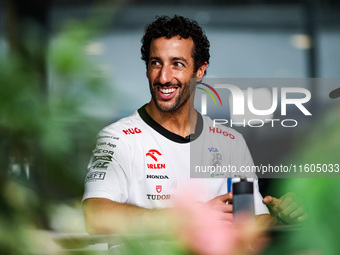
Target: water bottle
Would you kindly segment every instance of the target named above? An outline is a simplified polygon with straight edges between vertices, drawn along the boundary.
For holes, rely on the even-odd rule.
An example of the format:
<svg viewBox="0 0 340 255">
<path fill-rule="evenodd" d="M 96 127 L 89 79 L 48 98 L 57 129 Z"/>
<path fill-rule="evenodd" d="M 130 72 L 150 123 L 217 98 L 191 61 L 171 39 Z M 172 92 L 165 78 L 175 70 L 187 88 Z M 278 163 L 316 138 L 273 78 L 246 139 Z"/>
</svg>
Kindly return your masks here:
<svg viewBox="0 0 340 255">
<path fill-rule="evenodd" d="M 241 177 L 240 182 L 235 182 L 232 184 L 233 196 L 233 207 L 234 223 L 239 223 L 240 221 L 240 215 L 243 215 L 249 217 L 254 217 L 254 207 L 253 186 L 253 182 L 248 182 L 246 178 L 242 178 Z"/>
</svg>

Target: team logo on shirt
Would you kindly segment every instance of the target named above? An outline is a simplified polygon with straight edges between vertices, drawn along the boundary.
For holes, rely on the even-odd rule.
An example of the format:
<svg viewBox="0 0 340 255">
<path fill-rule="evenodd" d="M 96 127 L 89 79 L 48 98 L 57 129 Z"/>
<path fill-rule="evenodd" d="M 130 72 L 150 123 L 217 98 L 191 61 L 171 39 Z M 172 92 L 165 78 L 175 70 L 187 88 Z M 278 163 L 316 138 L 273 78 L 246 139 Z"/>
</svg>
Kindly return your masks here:
<svg viewBox="0 0 340 255">
<path fill-rule="evenodd" d="M 215 166 L 215 167 L 222 164 L 222 154 L 220 153 L 219 152 L 218 148 L 214 147 L 208 147 L 208 149 L 210 153 L 211 156 L 210 163 L 211 166 Z"/>
<path fill-rule="evenodd" d="M 156 190 L 159 194 L 162 190 L 162 185 L 156 185 Z"/>
<path fill-rule="evenodd" d="M 222 164 L 222 154 L 220 153 L 212 153 L 212 156 L 210 164 L 213 166 L 223 165 Z"/>
<path fill-rule="evenodd" d="M 156 161 L 158 160 L 155 154 L 157 154 L 159 156 L 163 155 L 159 152 L 160 151 L 154 149 L 150 149 L 148 152 L 147 154 L 146 152 L 146 156 L 149 156 Z"/>
<path fill-rule="evenodd" d="M 209 148 L 208 148 L 210 152 L 211 157 L 210 162 L 210 166 L 212 166 L 216 168 L 221 167 L 223 164 L 223 157 L 222 153 L 219 153 L 217 148 L 211 148 L 213 147 Z M 211 173 L 211 177 L 221 177 L 226 175 L 226 173 L 224 172 L 214 172 L 216 173 Z"/>
<path fill-rule="evenodd" d="M 155 149 L 150 149 L 146 154 L 146 158 L 151 158 L 152 160 L 153 161 L 158 162 L 159 157 L 162 156 L 162 153 Z M 165 163 L 148 163 L 147 166 L 150 169 L 165 169 Z"/>
</svg>

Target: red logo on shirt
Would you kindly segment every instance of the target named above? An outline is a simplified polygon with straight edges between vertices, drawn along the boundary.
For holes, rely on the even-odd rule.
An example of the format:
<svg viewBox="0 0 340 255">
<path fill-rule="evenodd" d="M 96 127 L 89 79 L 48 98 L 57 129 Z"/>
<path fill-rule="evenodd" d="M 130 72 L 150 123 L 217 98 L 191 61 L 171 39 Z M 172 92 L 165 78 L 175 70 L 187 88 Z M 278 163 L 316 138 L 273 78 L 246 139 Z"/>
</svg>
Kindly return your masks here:
<svg viewBox="0 0 340 255">
<path fill-rule="evenodd" d="M 127 135 L 133 134 L 137 134 L 142 132 L 139 128 L 135 127 L 136 128 L 131 128 L 123 130 L 122 131 Z"/>
<path fill-rule="evenodd" d="M 229 136 L 230 139 L 235 139 L 235 136 L 230 133 L 229 133 L 226 131 L 222 131 L 221 129 L 213 127 L 209 127 L 209 132 L 214 133 L 221 134 L 227 137 Z"/>
<path fill-rule="evenodd" d="M 159 194 L 162 190 L 162 185 L 156 185 L 156 190 Z"/>
<path fill-rule="evenodd" d="M 156 161 L 157 161 L 157 159 L 155 155 L 156 154 L 160 155 L 158 156 L 162 155 L 160 152 L 154 149 L 150 149 L 148 152 L 147 154 L 146 152 L 146 156 L 149 156 Z"/>
</svg>

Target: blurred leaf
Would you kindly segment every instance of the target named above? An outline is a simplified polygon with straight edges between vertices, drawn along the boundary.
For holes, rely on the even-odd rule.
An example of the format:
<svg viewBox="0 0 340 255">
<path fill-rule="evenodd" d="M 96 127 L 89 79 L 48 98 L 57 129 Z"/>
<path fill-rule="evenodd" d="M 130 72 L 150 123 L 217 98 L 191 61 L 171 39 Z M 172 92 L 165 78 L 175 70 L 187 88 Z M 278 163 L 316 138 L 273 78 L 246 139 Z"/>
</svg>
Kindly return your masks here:
<svg viewBox="0 0 340 255">
<path fill-rule="evenodd" d="M 284 247 L 280 250 L 279 245 L 273 248 L 273 254 L 301 254 L 311 252 L 311 254 L 340 254 L 340 246 L 338 240 L 340 233 L 340 229 L 336 226 L 340 226 L 340 204 L 337 199 L 340 195 L 340 177 L 336 178 L 298 178 L 282 180 L 283 184 L 281 189 L 296 193 L 303 203 L 309 216 L 308 220 L 304 223 L 300 230 L 291 233 L 284 242 Z M 308 132 L 304 134 L 303 139 L 297 139 L 297 147 L 284 161 L 297 165 L 312 164 L 340 164 L 339 158 L 340 144 L 340 113 L 338 104 L 331 107 L 325 110 L 323 115 L 318 119 Z"/>
<path fill-rule="evenodd" d="M 83 192 L 83 182 L 86 172 L 86 167 L 96 134 L 102 125 L 100 117 L 96 118 L 92 114 L 85 110 L 97 107 L 96 103 L 106 100 L 114 92 L 107 85 L 105 80 L 97 75 L 95 71 L 96 67 L 85 54 L 84 47 L 88 41 L 99 31 L 92 25 L 74 23 L 62 30 L 52 40 L 48 53 L 48 60 L 49 84 L 47 94 L 42 89 L 42 76 L 35 70 L 34 59 L 27 59 L 23 56 L 15 55 L 1 56 L 0 62 L 0 148 L 2 152 L 0 170 L 0 254 L 28 254 L 35 241 L 30 239 L 27 233 L 27 229 L 48 227 L 47 217 L 49 205 L 65 198 L 80 198 Z M 44 55 L 42 48 L 39 53 L 34 41 L 25 45 L 32 54 Z M 30 173 L 27 179 L 26 169 Z"/>
</svg>

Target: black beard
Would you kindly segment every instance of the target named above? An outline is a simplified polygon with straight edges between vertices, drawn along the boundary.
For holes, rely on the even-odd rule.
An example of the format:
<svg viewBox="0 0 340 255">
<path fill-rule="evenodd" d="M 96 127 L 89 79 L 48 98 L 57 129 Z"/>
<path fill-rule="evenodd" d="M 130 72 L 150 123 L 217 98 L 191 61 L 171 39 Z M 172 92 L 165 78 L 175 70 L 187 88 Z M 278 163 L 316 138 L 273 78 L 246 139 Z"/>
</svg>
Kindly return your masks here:
<svg viewBox="0 0 340 255">
<path fill-rule="evenodd" d="M 171 112 L 176 111 L 179 109 L 189 100 L 191 92 L 190 91 L 190 84 L 184 84 L 184 87 L 182 83 L 172 84 L 166 84 L 164 85 L 159 83 L 155 83 L 153 86 L 149 81 L 150 94 L 151 93 L 153 101 L 154 101 L 158 109 L 163 112 Z M 175 85 L 179 87 L 179 89 L 183 87 L 183 91 L 176 97 L 175 102 L 170 106 L 172 107 L 165 107 L 159 104 L 159 103 L 156 96 L 157 92 L 158 92 L 157 85 L 164 86 L 168 86 Z"/>
</svg>

